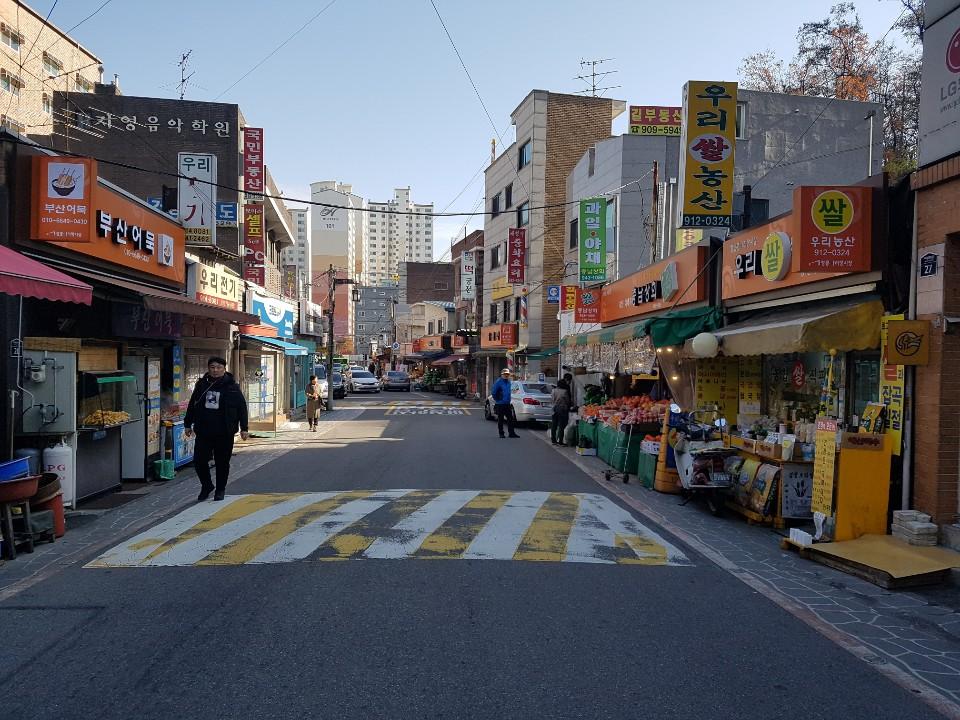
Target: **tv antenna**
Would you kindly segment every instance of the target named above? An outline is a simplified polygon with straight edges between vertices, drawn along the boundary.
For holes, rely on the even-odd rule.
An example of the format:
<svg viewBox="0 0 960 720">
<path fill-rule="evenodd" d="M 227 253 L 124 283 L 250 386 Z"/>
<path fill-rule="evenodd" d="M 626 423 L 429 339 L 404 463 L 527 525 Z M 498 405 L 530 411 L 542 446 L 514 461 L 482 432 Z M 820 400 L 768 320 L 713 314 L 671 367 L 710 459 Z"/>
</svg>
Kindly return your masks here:
<svg viewBox="0 0 960 720">
<path fill-rule="evenodd" d="M 190 78 L 196 73 L 192 71 L 187 75 L 187 67 L 189 59 L 192 53 L 192 48 L 182 55 L 178 63 L 177 63 L 180 68 L 180 81 L 177 87 L 179 91 L 179 99 L 183 101 L 186 89 L 189 83 Z"/>
<path fill-rule="evenodd" d="M 581 60 L 580 62 L 582 73 L 575 78 L 584 81 L 590 88 L 580 91 L 576 94 L 588 94 L 594 97 L 602 96 L 605 91 L 622 87 L 619 85 L 601 87 L 600 85 L 604 82 L 606 77 L 619 71 L 616 70 L 603 71 L 598 72 L 597 68 L 604 63 L 614 60 L 612 57 L 607 59 Z"/>
</svg>

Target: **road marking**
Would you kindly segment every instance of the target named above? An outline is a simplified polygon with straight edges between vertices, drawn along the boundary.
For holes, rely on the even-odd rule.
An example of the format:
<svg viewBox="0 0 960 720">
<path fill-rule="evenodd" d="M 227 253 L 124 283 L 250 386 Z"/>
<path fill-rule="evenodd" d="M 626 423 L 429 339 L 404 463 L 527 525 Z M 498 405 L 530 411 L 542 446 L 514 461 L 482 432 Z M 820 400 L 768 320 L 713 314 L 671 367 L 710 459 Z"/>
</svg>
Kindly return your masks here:
<svg viewBox="0 0 960 720">
<path fill-rule="evenodd" d="M 453 416 L 471 415 L 471 410 L 467 408 L 448 406 L 406 406 L 402 407 L 391 407 L 385 410 L 385 415 L 393 416 L 396 415 L 430 415 Z"/>
<path fill-rule="evenodd" d="M 688 565 L 686 556 L 609 499 L 599 494 L 527 491 L 431 490 L 393 489 L 228 496 L 222 503 L 200 503 L 111 549 L 86 566 L 92 568 L 161 566 L 220 565 L 370 558 L 513 560 L 639 565 Z"/>
</svg>

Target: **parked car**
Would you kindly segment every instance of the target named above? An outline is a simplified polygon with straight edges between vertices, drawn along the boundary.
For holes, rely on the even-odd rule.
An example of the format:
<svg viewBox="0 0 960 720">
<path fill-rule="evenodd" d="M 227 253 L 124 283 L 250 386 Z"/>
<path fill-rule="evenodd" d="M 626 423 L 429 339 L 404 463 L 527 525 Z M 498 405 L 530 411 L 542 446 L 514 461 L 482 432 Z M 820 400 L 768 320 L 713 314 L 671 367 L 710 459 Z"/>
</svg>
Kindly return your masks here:
<svg viewBox="0 0 960 720">
<path fill-rule="evenodd" d="M 333 398 L 345 398 L 347 391 L 346 383 L 342 374 L 336 371 L 333 375 Z"/>
<path fill-rule="evenodd" d="M 399 390 L 409 392 L 411 391 L 411 383 L 409 375 L 405 372 L 399 371 L 389 371 L 382 377 L 381 385 L 384 390 Z"/>
<path fill-rule="evenodd" d="M 552 418 L 553 409 L 552 400 L 552 386 L 544 383 L 517 381 L 512 381 L 511 386 L 511 410 L 515 422 L 536 422 L 549 423 Z M 495 420 L 496 416 L 494 408 L 495 403 L 492 396 L 488 395 L 484 408 L 484 415 L 487 420 Z"/>
<path fill-rule="evenodd" d="M 365 392 L 372 392 L 379 393 L 381 390 L 380 381 L 369 371 L 357 369 L 351 373 L 349 384 L 349 390 L 354 393 Z"/>
</svg>

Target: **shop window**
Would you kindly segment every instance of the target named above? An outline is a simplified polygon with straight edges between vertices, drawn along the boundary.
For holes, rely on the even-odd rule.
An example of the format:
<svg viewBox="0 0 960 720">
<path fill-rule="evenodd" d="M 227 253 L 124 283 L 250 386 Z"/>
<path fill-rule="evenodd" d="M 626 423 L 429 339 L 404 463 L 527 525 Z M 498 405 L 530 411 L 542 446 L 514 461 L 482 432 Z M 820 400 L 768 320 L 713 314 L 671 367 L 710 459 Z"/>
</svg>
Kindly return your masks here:
<svg viewBox="0 0 960 720">
<path fill-rule="evenodd" d="M 853 417 L 850 418 L 851 423 L 858 423 L 867 404 L 877 402 L 880 384 L 880 352 L 856 352 L 851 354 L 850 368 L 851 372 L 851 398 L 850 411 Z"/>
</svg>

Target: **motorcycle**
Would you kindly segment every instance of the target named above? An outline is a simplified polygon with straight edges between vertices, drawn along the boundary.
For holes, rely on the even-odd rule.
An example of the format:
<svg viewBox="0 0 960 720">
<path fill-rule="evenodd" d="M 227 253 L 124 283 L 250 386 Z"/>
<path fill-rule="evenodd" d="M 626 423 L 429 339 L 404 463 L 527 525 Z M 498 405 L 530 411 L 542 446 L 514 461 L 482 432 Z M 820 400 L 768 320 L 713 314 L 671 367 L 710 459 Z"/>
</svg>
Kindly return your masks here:
<svg viewBox="0 0 960 720">
<path fill-rule="evenodd" d="M 466 383 L 458 382 L 455 387 L 455 397 L 458 399 L 467 399 L 467 388 Z"/>
</svg>

